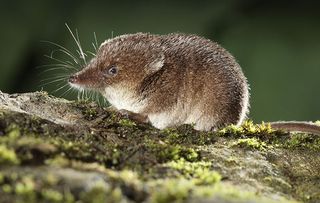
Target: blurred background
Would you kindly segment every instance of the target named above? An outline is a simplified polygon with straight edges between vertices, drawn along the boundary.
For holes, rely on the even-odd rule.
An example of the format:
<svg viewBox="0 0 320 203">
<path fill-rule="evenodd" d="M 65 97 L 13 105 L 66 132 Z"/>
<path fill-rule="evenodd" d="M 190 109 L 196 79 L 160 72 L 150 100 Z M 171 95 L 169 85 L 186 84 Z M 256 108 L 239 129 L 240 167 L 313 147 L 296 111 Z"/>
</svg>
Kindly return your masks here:
<svg viewBox="0 0 320 203">
<path fill-rule="evenodd" d="M 222 1 L 206 0 L 197 1 L 179 0 L 147 0 L 95 1 L 73 0 L 65 1 L 61 0 L 49 1 L 1 0 L 0 15 L 1 28 L 0 35 L 0 91 L 11 93 L 44 90 L 52 94 L 70 99 L 76 99 L 75 93 L 64 94 L 68 87 L 55 91 L 64 85 L 65 81 L 53 81 L 64 74 L 69 74 L 70 70 L 51 70 L 47 67 L 38 67 L 44 65 L 60 63 L 43 55 L 50 55 L 52 51 L 58 49 L 54 45 L 41 41 L 45 40 L 60 44 L 76 54 L 76 45 L 65 25 L 66 22 L 74 33 L 77 28 L 83 49 L 94 52 L 93 44 L 95 41 L 94 32 L 99 44 L 108 38 L 126 33 L 145 32 L 160 34 L 175 32 L 180 32 L 197 34 L 216 41 L 232 53 L 237 59 L 249 81 L 251 89 L 251 105 L 250 118 L 257 122 L 263 121 L 288 120 L 320 120 L 320 1 L 270 0 L 266 1 L 250 0 L 226 0 Z M 69 60 L 66 55 L 54 52 L 54 57 L 65 61 Z"/>
</svg>

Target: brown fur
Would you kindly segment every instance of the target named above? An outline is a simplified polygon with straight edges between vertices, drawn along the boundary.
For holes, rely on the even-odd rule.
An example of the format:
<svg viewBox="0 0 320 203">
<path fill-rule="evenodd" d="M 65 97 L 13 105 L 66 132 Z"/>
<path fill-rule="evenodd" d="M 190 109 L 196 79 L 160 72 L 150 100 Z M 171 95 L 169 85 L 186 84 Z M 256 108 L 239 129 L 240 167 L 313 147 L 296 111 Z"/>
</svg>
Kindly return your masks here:
<svg viewBox="0 0 320 203">
<path fill-rule="evenodd" d="M 149 117 L 151 123 L 160 128 L 187 123 L 195 123 L 196 128 L 202 130 L 215 129 L 230 124 L 240 125 L 248 112 L 248 101 L 249 97 L 247 81 L 235 59 L 224 49 L 216 43 L 198 36 L 181 34 L 157 35 L 139 33 L 128 35 L 123 35 L 107 41 L 100 46 L 96 56 L 87 67 L 75 75 L 76 79 L 71 82 L 81 87 L 100 91 L 111 103 L 124 102 L 116 99 L 128 98 L 129 104 L 122 104 L 131 111 Z M 117 66 L 119 70 L 118 74 L 112 78 L 102 74 L 113 65 Z M 161 117 L 163 113 L 168 121 L 157 122 Z M 117 98 L 117 94 L 113 92 L 119 90 L 122 97 Z"/>
</svg>

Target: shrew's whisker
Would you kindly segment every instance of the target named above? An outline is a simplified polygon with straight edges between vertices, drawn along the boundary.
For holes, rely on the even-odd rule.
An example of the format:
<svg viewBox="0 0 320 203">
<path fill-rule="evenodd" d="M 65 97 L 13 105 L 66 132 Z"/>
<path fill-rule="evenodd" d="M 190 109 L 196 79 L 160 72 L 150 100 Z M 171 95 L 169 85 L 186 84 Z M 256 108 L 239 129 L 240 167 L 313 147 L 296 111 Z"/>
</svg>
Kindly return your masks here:
<svg viewBox="0 0 320 203">
<path fill-rule="evenodd" d="M 55 93 L 64 88 L 68 85 L 67 83 L 63 85 L 57 89 L 52 92 Z"/>
<path fill-rule="evenodd" d="M 47 82 L 43 84 L 42 85 L 42 86 L 46 86 L 50 84 L 56 83 L 60 81 L 67 81 L 66 78 L 59 78 L 61 79 L 52 80 L 54 81 Z"/>
<path fill-rule="evenodd" d="M 56 43 L 49 41 L 43 40 L 42 42 L 48 43 L 53 45 L 65 51 L 67 55 L 69 55 L 71 58 L 76 59 L 78 58 L 73 54 L 72 53 L 72 52 L 65 47 Z"/>
<path fill-rule="evenodd" d="M 65 92 L 64 90 L 64 94 L 63 92 L 59 97 L 62 97 L 74 89 L 71 87 L 69 87 Z"/>
<path fill-rule="evenodd" d="M 66 22 L 65 25 L 69 31 L 76 44 L 77 45 L 80 57 L 81 58 L 82 58 L 86 66 L 86 64 L 87 64 L 84 52 L 83 52 L 80 42 L 78 34 L 78 32 L 76 29 L 76 37 L 73 33 L 70 28 L 67 24 Z"/>
<path fill-rule="evenodd" d="M 54 55 L 43 55 L 46 57 L 60 63 L 67 65 L 73 66 L 75 64 L 70 63 L 72 62 L 67 61 L 63 61 L 58 59 L 54 57 L 52 56 Z"/>
</svg>

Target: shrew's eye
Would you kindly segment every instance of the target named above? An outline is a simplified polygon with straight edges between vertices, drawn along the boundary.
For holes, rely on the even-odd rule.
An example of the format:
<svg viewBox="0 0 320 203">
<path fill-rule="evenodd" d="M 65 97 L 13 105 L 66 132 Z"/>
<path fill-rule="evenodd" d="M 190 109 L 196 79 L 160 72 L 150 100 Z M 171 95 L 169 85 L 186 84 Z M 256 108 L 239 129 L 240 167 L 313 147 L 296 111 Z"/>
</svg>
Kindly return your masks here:
<svg viewBox="0 0 320 203">
<path fill-rule="evenodd" d="M 110 66 L 107 70 L 107 74 L 111 76 L 113 76 L 117 75 L 118 71 L 118 68 L 114 65 Z"/>
</svg>

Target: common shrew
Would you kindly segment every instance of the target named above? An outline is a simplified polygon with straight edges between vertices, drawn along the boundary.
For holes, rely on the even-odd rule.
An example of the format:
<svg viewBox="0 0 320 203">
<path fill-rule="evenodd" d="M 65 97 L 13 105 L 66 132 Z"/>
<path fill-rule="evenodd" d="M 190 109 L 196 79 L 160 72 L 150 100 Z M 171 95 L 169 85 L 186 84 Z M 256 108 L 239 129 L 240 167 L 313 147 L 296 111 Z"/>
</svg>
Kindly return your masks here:
<svg viewBox="0 0 320 203">
<path fill-rule="evenodd" d="M 249 92 L 247 80 L 235 58 L 227 51 L 216 43 L 202 37 L 178 33 L 163 35 L 157 35 L 140 33 L 119 36 L 108 40 L 101 44 L 95 56 L 86 67 L 69 78 L 69 84 L 74 87 L 80 89 L 84 88 L 100 92 L 112 106 L 122 112 L 126 112 L 141 121 L 149 122 L 158 129 L 185 124 L 193 124 L 196 130 L 216 130 L 229 124 L 240 125 L 248 115 L 249 103 Z M 275 128 L 288 130 L 312 132 L 312 133 L 320 134 L 320 127 L 306 122 L 289 122 L 282 123 L 276 122 L 270 124 Z"/>
</svg>

